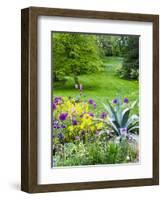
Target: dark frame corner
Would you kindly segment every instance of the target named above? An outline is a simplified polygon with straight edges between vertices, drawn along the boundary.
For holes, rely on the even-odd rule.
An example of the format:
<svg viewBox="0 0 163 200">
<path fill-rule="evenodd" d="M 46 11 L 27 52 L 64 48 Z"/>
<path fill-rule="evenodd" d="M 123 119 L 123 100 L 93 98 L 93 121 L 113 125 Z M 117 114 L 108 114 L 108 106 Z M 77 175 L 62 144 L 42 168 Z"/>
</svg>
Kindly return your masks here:
<svg viewBox="0 0 163 200">
<path fill-rule="evenodd" d="M 65 191 L 72 190 L 95 189 L 138 186 L 157 185 L 159 184 L 159 15 L 128 13 L 108 12 L 81 10 L 76 10 L 53 8 L 30 7 L 21 10 L 21 190 L 30 193 L 44 192 Z M 153 178 L 141 179 L 110 181 L 89 182 L 81 183 L 70 183 L 56 184 L 38 185 L 37 182 L 37 20 L 38 16 L 58 16 L 82 18 L 102 19 L 121 20 L 148 22 L 153 22 Z"/>
</svg>

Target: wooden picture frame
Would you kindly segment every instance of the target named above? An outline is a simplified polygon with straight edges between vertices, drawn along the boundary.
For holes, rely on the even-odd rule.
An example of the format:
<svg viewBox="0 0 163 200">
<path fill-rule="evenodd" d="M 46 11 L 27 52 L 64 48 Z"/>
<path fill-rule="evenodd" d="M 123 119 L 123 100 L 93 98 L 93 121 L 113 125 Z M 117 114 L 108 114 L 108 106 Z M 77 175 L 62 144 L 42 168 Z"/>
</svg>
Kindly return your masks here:
<svg viewBox="0 0 163 200">
<path fill-rule="evenodd" d="M 159 185 L 159 16 L 157 15 L 145 14 L 109 12 L 81 10 L 76 10 L 52 8 L 30 7 L 28 8 L 22 9 L 21 14 L 21 190 L 29 193 L 48 192 L 89 189 L 97 189 L 121 187 L 142 186 L 155 185 Z M 37 80 L 37 20 L 39 16 L 58 16 L 79 18 L 92 19 L 99 19 L 120 20 L 129 21 L 148 22 L 152 22 L 153 26 L 153 177 L 151 178 L 106 181 L 84 182 L 38 185 L 37 180 L 38 175 L 37 168 L 37 141 L 38 137 L 37 128 L 37 119 L 38 115 L 37 108 L 37 87 L 38 89 Z"/>
</svg>

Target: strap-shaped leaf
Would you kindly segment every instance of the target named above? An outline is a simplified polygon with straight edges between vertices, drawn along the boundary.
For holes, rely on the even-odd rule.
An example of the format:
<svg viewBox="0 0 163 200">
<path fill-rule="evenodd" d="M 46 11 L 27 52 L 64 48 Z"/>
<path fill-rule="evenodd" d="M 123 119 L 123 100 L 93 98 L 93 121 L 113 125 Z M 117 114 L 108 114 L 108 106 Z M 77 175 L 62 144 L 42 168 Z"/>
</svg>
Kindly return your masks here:
<svg viewBox="0 0 163 200">
<path fill-rule="evenodd" d="M 134 130 L 139 129 L 139 126 L 133 126 L 133 127 L 128 130 L 128 131 L 132 132 Z"/>
<path fill-rule="evenodd" d="M 108 100 L 108 104 L 113 116 L 114 116 L 115 122 L 116 120 L 119 125 L 120 128 L 120 123 L 118 119 L 117 114 L 113 107 Z"/>
<path fill-rule="evenodd" d="M 127 108 L 122 112 L 122 116 L 121 127 L 126 127 L 126 124 L 129 118 L 130 110 L 131 109 Z"/>
<path fill-rule="evenodd" d="M 138 101 L 137 100 L 133 102 L 130 108 L 133 109 L 136 105 Z"/>
<path fill-rule="evenodd" d="M 139 123 L 139 121 L 134 121 L 133 123 L 129 124 L 128 128 L 127 126 L 128 130 L 134 127 L 135 125 L 136 127 Z"/>
<path fill-rule="evenodd" d="M 116 121 L 109 120 L 110 122 L 110 124 L 115 132 L 116 132 L 117 135 L 121 135 L 120 134 L 119 130 L 114 123 Z"/>
<path fill-rule="evenodd" d="M 128 120 L 126 124 L 126 127 L 128 127 L 133 123 L 137 121 L 138 122 L 139 121 L 139 117 L 136 115 L 132 115 Z"/>
</svg>

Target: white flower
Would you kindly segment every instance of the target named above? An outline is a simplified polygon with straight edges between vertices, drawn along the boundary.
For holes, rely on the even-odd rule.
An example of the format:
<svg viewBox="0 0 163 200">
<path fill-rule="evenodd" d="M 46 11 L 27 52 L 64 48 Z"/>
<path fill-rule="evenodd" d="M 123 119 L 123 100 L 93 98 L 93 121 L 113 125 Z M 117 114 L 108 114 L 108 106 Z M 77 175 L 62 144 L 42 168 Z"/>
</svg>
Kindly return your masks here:
<svg viewBox="0 0 163 200">
<path fill-rule="evenodd" d="M 75 89 L 78 89 L 78 84 L 75 84 Z"/>
</svg>

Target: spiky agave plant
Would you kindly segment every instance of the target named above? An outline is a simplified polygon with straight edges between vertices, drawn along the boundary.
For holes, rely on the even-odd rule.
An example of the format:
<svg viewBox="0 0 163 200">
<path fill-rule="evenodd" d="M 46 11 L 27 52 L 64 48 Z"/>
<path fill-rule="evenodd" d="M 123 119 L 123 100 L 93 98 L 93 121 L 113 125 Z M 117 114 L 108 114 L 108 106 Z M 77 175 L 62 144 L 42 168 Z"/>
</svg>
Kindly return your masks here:
<svg viewBox="0 0 163 200">
<path fill-rule="evenodd" d="M 105 108 L 108 113 L 108 117 L 107 119 L 109 123 L 114 131 L 118 136 L 125 136 L 128 134 L 132 133 L 137 134 L 139 129 L 139 119 L 138 115 L 132 114 L 131 115 L 131 110 L 136 106 L 137 102 L 138 101 L 134 101 L 131 105 L 128 104 L 128 100 L 126 97 L 123 102 L 122 102 L 120 98 L 116 99 L 114 99 L 112 104 L 108 101 L 107 100 L 107 104 L 103 104 Z"/>
</svg>

